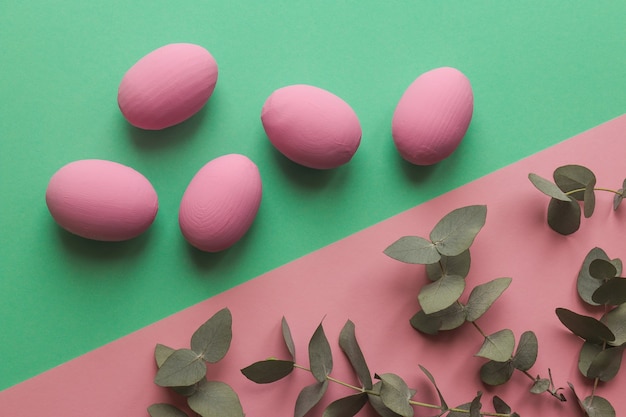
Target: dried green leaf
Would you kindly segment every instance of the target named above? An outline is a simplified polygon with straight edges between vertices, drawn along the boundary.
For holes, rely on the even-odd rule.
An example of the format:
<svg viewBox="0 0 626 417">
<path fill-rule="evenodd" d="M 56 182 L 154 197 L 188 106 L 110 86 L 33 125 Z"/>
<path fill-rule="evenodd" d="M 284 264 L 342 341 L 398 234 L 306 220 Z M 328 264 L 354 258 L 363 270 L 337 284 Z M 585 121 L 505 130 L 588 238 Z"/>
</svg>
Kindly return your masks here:
<svg viewBox="0 0 626 417">
<path fill-rule="evenodd" d="M 439 262 L 426 265 L 426 272 L 428 277 L 431 281 L 435 281 L 439 279 L 444 275 L 456 275 L 465 278 L 469 273 L 471 261 L 470 251 L 469 249 L 456 256 L 441 256 Z"/>
<path fill-rule="evenodd" d="M 595 194 L 594 189 L 596 181 L 594 177 L 593 180 L 589 182 L 586 186 L 584 193 L 583 201 L 584 201 L 583 211 L 585 218 L 589 218 L 593 214 L 595 207 Z"/>
<path fill-rule="evenodd" d="M 626 343 L 626 304 L 621 304 L 604 315 L 601 320 L 612 332 L 615 336 L 615 340 L 609 341 L 609 345 L 616 346 L 622 345 Z"/>
<path fill-rule="evenodd" d="M 548 180 L 543 178 L 536 174 L 530 173 L 528 177 L 532 184 L 540 191 L 546 195 L 563 201 L 569 201 L 569 197 L 555 184 Z"/>
<path fill-rule="evenodd" d="M 538 352 L 538 341 L 536 335 L 531 331 L 526 331 L 521 335 L 515 355 L 513 357 L 512 363 L 515 368 L 522 371 L 528 371 L 534 364 L 537 358 Z"/>
<path fill-rule="evenodd" d="M 177 387 L 193 385 L 205 377 L 206 373 L 206 365 L 195 351 L 187 349 L 178 349 L 169 356 L 158 370 L 154 380 L 155 384 L 165 387 Z"/>
<path fill-rule="evenodd" d="M 442 393 L 437 385 L 435 380 L 431 373 L 424 367 L 422 365 L 418 365 L 419 367 L 433 385 L 438 395 L 440 403 L 440 405 L 443 411 L 447 410 L 448 406 L 446 402 L 443 397 Z"/>
<path fill-rule="evenodd" d="M 549 379 L 543 378 L 544 379 L 539 379 L 535 380 L 530 389 L 530 392 L 534 394 L 540 394 L 546 392 L 549 388 L 551 384 Z"/>
<path fill-rule="evenodd" d="M 165 361 L 175 350 L 175 349 L 166 346 L 161 344 L 157 344 L 155 348 L 155 360 L 158 368 L 160 368 Z"/>
<path fill-rule="evenodd" d="M 384 405 L 394 412 L 404 417 L 411 417 L 415 414 L 413 408 L 410 404 L 409 401 L 413 395 L 413 393 L 402 378 L 395 374 L 389 373 L 378 375 L 382 383 L 380 391 L 380 396 Z"/>
<path fill-rule="evenodd" d="M 503 362 L 511 360 L 515 345 L 515 338 L 513 332 L 509 329 L 504 329 L 490 335 L 486 336 L 482 346 L 476 355 L 477 356 L 499 362 Z"/>
<path fill-rule="evenodd" d="M 158 404 L 154 404 L 148 407 L 147 411 L 151 417 L 189 417 L 186 413 L 174 406 L 169 404 L 160 403 Z"/>
<path fill-rule="evenodd" d="M 590 378 L 598 378 L 604 382 L 611 380 L 616 376 L 620 368 L 624 349 L 623 347 L 612 347 L 601 351 L 592 361 L 587 372 L 587 376 Z"/>
<path fill-rule="evenodd" d="M 605 252 L 601 248 L 595 247 L 585 257 L 577 278 L 577 290 L 580 297 L 587 303 L 591 305 L 600 305 L 593 301 L 592 298 L 593 293 L 597 290 L 602 283 L 603 282 L 593 277 L 590 272 L 590 266 L 593 261 L 600 259 L 612 262 L 618 271 L 621 272 L 621 262 L 611 261 Z"/>
<path fill-rule="evenodd" d="M 388 256 L 402 262 L 412 264 L 431 264 L 439 261 L 440 255 L 433 243 L 421 237 L 415 236 L 403 236 L 384 250 L 384 253 Z"/>
<path fill-rule="evenodd" d="M 581 220 L 581 211 L 579 203 L 573 199 L 567 202 L 552 198 L 550 201 L 548 207 L 548 214 L 547 221 L 549 226 L 555 231 L 563 235 L 568 235 L 574 233 L 579 229 Z"/>
<path fill-rule="evenodd" d="M 613 278 L 604 283 L 593 293 L 592 298 L 593 301 L 600 304 L 610 305 L 614 306 L 626 303 L 626 279 L 622 278 Z"/>
<path fill-rule="evenodd" d="M 290 329 L 285 317 L 283 317 L 281 321 L 281 328 L 284 341 L 291 356 L 291 360 L 295 361 L 295 345 L 291 333 Z"/>
<path fill-rule="evenodd" d="M 483 205 L 475 205 L 456 209 L 444 216 L 435 226 L 430 234 L 430 241 L 435 244 L 437 250 L 441 255 L 450 256 L 456 256 L 469 249 L 478 233 L 484 225 L 486 220 L 487 208 Z"/>
<path fill-rule="evenodd" d="M 324 382 L 332 370 L 333 364 L 332 354 L 330 346 L 324 332 L 322 324 L 320 323 L 313 335 L 308 346 L 311 371 L 318 382 Z"/>
<path fill-rule="evenodd" d="M 373 385 L 370 371 L 368 367 L 363 354 L 356 338 L 355 331 L 355 326 L 352 321 L 348 320 L 340 332 L 339 341 L 339 346 L 346 355 L 364 389 L 371 390 Z"/>
<path fill-rule="evenodd" d="M 368 401 L 368 395 L 365 393 L 359 393 L 333 401 L 325 410 L 322 417 L 353 417 L 359 412 Z"/>
<path fill-rule="evenodd" d="M 595 184 L 596 178 L 592 171 L 585 167 L 580 165 L 566 165 L 558 168 L 554 171 L 553 177 L 557 185 L 563 192 L 568 193 L 574 198 L 579 201 L 583 201 L 584 197 L 584 191 L 590 183 Z M 578 191 L 571 193 L 576 190 Z"/>
<path fill-rule="evenodd" d="M 453 275 L 443 275 L 440 279 L 422 287 L 418 296 L 418 299 L 422 308 L 426 314 L 430 314 L 444 310 L 449 307 L 459 299 L 463 292 L 465 287 L 465 281 L 462 277 Z"/>
<path fill-rule="evenodd" d="M 380 390 L 382 385 L 382 381 L 378 381 L 378 382 L 374 384 L 370 394 L 368 392 L 368 399 L 370 404 L 378 414 L 381 417 L 401 417 L 400 415 L 392 411 L 387 407 L 383 403 L 380 397 Z"/>
<path fill-rule="evenodd" d="M 496 395 L 495 397 L 494 395 L 492 402 L 493 402 L 494 410 L 496 413 L 509 414 L 512 412 L 511 408 L 506 402 Z"/>
<path fill-rule="evenodd" d="M 617 268 L 610 260 L 601 258 L 592 260 L 589 266 L 589 274 L 594 278 L 598 280 L 608 280 L 617 276 Z"/>
<path fill-rule="evenodd" d="M 581 315 L 564 308 L 557 308 L 556 313 L 561 323 L 576 335 L 587 341 L 594 343 L 601 344 L 605 342 L 610 342 L 615 340 L 615 336 L 607 326 L 593 317 Z"/>
<path fill-rule="evenodd" d="M 590 377 L 588 372 L 591 365 L 594 360 L 600 352 L 602 352 L 603 348 L 602 346 L 594 343 L 588 342 L 584 342 L 581 349 L 579 353 L 578 367 L 581 374 L 586 377 Z"/>
<path fill-rule="evenodd" d="M 480 377 L 482 382 L 488 385 L 496 386 L 504 384 L 512 377 L 515 368 L 510 361 L 501 362 L 489 361 L 481 366 L 480 371 Z"/>
<path fill-rule="evenodd" d="M 294 417 L 303 417 L 314 407 L 318 404 L 327 390 L 329 381 L 325 380 L 322 382 L 317 382 L 314 384 L 304 387 L 298 395 L 295 406 Z"/>
<path fill-rule="evenodd" d="M 234 390 L 226 383 L 218 381 L 205 381 L 199 384 L 198 390 L 195 394 L 188 398 L 188 404 L 191 409 L 203 417 L 244 417 L 243 410 L 238 396 Z"/>
<path fill-rule="evenodd" d="M 439 331 L 442 325 L 442 320 L 439 318 L 432 315 L 426 315 L 421 309 L 410 319 L 410 323 L 413 328 L 423 333 L 432 335 L 436 335 Z"/>
<path fill-rule="evenodd" d="M 224 357 L 229 349 L 232 337 L 232 316 L 229 308 L 224 308 L 216 313 L 195 331 L 191 339 L 191 349 L 199 355 L 206 361 L 212 363 L 216 363 Z"/>
<path fill-rule="evenodd" d="M 294 370 L 294 362 L 282 360 L 270 359 L 256 362 L 241 370 L 244 375 L 247 378 L 256 383 L 262 384 L 275 382 L 289 375 Z"/>
<path fill-rule="evenodd" d="M 600 396 L 594 395 L 594 397 L 590 396 L 584 399 L 582 403 L 583 408 L 589 417 L 615 417 L 616 415 L 615 410 L 608 400 Z"/>
<path fill-rule="evenodd" d="M 467 321 L 473 322 L 483 315 L 509 286 L 512 280 L 511 278 L 504 277 L 506 278 L 498 278 L 486 283 L 476 286 L 471 292 L 466 306 L 467 314 Z"/>
</svg>

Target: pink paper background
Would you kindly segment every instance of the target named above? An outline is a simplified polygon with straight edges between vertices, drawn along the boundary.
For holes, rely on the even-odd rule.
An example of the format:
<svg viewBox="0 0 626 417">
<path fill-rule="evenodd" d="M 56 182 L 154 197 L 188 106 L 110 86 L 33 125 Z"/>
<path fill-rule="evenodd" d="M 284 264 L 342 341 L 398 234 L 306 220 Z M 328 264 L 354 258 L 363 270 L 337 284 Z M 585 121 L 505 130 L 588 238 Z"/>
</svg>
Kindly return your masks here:
<svg viewBox="0 0 626 417">
<path fill-rule="evenodd" d="M 574 416 L 579 412 L 569 390 L 564 390 L 569 400 L 563 405 L 548 395 L 535 396 L 526 392 L 531 382 L 518 371 L 504 387 L 492 388 L 481 385 L 477 373 L 484 360 L 473 356 L 483 340 L 471 325 L 434 337 L 426 337 L 410 328 L 408 320 L 418 309 L 417 292 L 427 282 L 423 266 L 402 264 L 383 255 L 384 248 L 403 235 L 427 236 L 436 222 L 450 210 L 472 204 L 488 205 L 487 223 L 472 246 L 472 268 L 467 279 L 469 288 L 498 277 L 512 276 L 512 285 L 478 323 L 488 333 L 510 327 L 518 338 L 524 330 L 533 330 L 539 338 L 539 358 L 530 372 L 547 377 L 547 368 L 551 368 L 556 385 L 565 387 L 570 380 L 582 397 L 589 393 L 591 384 L 578 375 L 577 356 L 581 342 L 561 325 L 553 312 L 556 306 L 599 315 L 599 311 L 585 308 L 576 295 L 576 277 L 585 254 L 596 245 L 604 249 L 610 257 L 626 259 L 626 208 L 612 212 L 612 194 L 598 192 L 594 217 L 583 220 L 581 230 L 567 237 L 551 231 L 544 221 L 548 198 L 535 190 L 526 177 L 530 171 L 549 178 L 556 166 L 573 163 L 585 165 L 596 173 L 599 187 L 619 188 L 626 175 L 626 119 L 625 115 L 319 250 L 0 393 L 0 414 L 4 416 L 147 416 L 146 407 L 155 402 L 174 401 L 168 391 L 152 384 L 156 368 L 152 354 L 156 343 L 187 348 L 193 331 L 220 308 L 229 307 L 233 315 L 233 344 L 223 362 L 209 366 L 209 378 L 229 382 L 238 393 L 247 417 L 291 416 L 299 389 L 314 382 L 310 374 L 296 371 L 284 380 L 268 385 L 257 385 L 244 378 L 238 369 L 270 356 L 288 358 L 280 333 L 280 321 L 283 314 L 290 324 L 297 349 L 297 363 L 308 365 L 307 342 L 322 319 L 334 354 L 334 377 L 357 383 L 337 343 L 338 333 L 348 318 L 355 322 L 357 336 L 372 373 L 397 372 L 418 391 L 415 400 L 436 402 L 436 395 L 417 365 L 421 364 L 432 372 L 450 406 L 469 401 L 481 389 L 486 410 L 491 410 L 491 395 L 500 395 L 522 416 Z M 626 377 L 624 369 L 615 379 L 598 387 L 598 394 L 609 399 L 621 416 L 626 409 L 623 393 Z M 320 416 L 324 405 L 352 391 L 332 383 L 323 402 L 309 415 Z M 376 416 L 367 405 L 358 416 Z M 416 408 L 416 416 L 433 415 L 432 411 Z"/>
</svg>

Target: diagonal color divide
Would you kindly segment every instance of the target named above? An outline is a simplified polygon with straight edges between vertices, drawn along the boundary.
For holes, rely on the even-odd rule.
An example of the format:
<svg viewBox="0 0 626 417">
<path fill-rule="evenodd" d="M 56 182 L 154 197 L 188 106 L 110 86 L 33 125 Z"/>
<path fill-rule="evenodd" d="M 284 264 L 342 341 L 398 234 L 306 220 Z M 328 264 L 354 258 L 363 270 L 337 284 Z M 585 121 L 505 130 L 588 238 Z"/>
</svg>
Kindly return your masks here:
<svg viewBox="0 0 626 417">
<path fill-rule="evenodd" d="M 576 364 L 580 341 L 562 327 L 553 311 L 557 306 L 581 310 L 575 288 L 576 277 L 585 254 L 596 245 L 602 247 L 610 257 L 626 258 L 626 209 L 612 210 L 612 194 L 598 193 L 595 216 L 583 220 L 581 230 L 567 237 L 556 234 L 546 226 L 545 214 L 548 201 L 526 178 L 530 171 L 549 179 L 555 167 L 566 164 L 584 164 L 596 173 L 599 187 L 619 188 L 626 175 L 626 114 L 310 254 L 6 390 L 0 392 L 0 414 L 15 417 L 42 415 L 71 417 L 96 416 L 144 416 L 150 403 L 174 401 L 167 391 L 152 384 L 156 369 L 152 355 L 156 342 L 177 348 L 188 347 L 192 332 L 212 314 L 227 306 L 233 313 L 233 343 L 223 362 L 209 366 L 209 378 L 228 382 L 238 393 L 247 416 L 291 416 L 299 389 L 314 382 L 310 374 L 296 371 L 286 379 L 263 387 L 247 380 L 238 370 L 254 362 L 271 356 L 289 358 L 281 336 L 280 319 L 284 315 L 290 324 L 300 362 L 305 366 L 307 342 L 322 318 L 335 358 L 334 377 L 357 383 L 337 343 L 340 329 L 349 318 L 356 324 L 356 334 L 372 373 L 395 372 L 419 391 L 415 399 L 438 402 L 418 366 L 423 364 L 433 375 L 450 406 L 470 401 L 478 390 L 486 391 L 482 401 L 489 410 L 492 395 L 502 396 L 520 415 L 576 415 L 576 404 L 567 390 L 569 401 L 563 405 L 548 395 L 529 397 L 529 380 L 517 373 L 508 385 L 495 389 L 481 386 L 477 373 L 484 360 L 473 356 L 483 341 L 471 326 L 436 337 L 425 337 L 411 329 L 407 321 L 418 309 L 417 292 L 426 281 L 424 266 L 403 264 L 386 257 L 382 250 L 402 235 L 426 235 L 442 216 L 453 209 L 470 204 L 487 204 L 487 221 L 472 247 L 472 267 L 467 280 L 470 287 L 498 277 L 511 276 L 514 282 L 479 323 L 488 333 L 510 327 L 518 338 L 524 330 L 533 330 L 539 338 L 539 359 L 530 372 L 547 377 L 547 368 L 551 368 L 556 385 L 565 387 L 570 380 L 584 397 L 590 390 L 590 384 L 579 376 Z M 609 399 L 619 414 L 626 410 L 626 400 L 617 388 L 626 385 L 626 371 L 599 389 L 599 394 Z M 353 392 L 333 384 L 320 406 Z M 359 415 L 365 417 L 376 416 L 368 406 Z M 321 415 L 322 408 L 318 407 L 310 415 Z"/>
</svg>

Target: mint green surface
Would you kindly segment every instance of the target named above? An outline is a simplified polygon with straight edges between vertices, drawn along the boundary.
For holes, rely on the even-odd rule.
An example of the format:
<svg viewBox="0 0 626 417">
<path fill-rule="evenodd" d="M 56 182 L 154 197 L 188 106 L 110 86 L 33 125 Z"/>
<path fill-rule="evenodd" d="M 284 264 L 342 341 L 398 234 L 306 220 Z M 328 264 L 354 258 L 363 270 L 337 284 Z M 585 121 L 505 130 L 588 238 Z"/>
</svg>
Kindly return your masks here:
<svg viewBox="0 0 626 417">
<path fill-rule="evenodd" d="M 347 1 L 193 1 L 91 1 L 79 0 L 39 1 L 0 1 L 0 185 L 0 229 L 2 233 L 0 260 L 0 390 L 17 383 L 382 220 L 626 112 L 626 2 L 622 1 Z M 48 180 L 64 163 L 87 158 L 110 159 L 136 168 L 152 182 L 161 200 L 158 216 L 148 233 L 125 243 L 99 243 L 72 236 L 58 227 L 47 211 L 44 196 Z M 125 71 L 146 53 L 172 42 L 194 42 L 209 49 L 218 62 L 220 74 L 214 95 L 200 113 L 181 125 L 159 132 L 144 132 L 129 126 L 116 104 L 117 87 Z M 329 90 L 346 100 L 358 114 L 364 131 L 361 145 L 351 163 L 332 171 L 315 171 L 292 164 L 270 146 L 260 123 L 260 109 L 273 90 L 294 83 L 307 83 Z M 191 177 L 206 162 L 225 153 L 244 153 L 259 165 L 264 187 L 262 206 L 250 232 L 231 249 L 215 255 L 191 249 L 181 236 L 177 221 L 179 201 Z M 416 167 L 402 161 L 391 142 L 390 125 L 395 105 L 408 85 L 423 72 L 441 66 L 455 66 L 469 77 L 475 93 L 475 114 L 463 143 L 451 157 L 433 167 Z"/>
</svg>

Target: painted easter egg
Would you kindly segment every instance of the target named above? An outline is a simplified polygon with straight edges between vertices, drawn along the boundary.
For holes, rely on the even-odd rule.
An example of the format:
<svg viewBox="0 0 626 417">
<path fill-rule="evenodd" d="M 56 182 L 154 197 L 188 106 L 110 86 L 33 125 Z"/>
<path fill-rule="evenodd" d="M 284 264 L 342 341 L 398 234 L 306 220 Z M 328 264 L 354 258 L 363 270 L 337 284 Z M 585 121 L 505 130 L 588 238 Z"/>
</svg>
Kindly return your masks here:
<svg viewBox="0 0 626 417">
<path fill-rule="evenodd" d="M 260 205 L 262 193 L 262 184 L 258 168 L 248 157 L 238 154 L 229 154 L 214 159 L 206 164 L 195 174 L 184 193 L 179 210 L 179 225 L 185 239 L 194 247 L 207 252 L 217 252 L 229 248 L 242 238 L 253 223 Z"/>
<path fill-rule="evenodd" d="M 151 52 L 134 64 L 123 77 L 118 90 L 118 105 L 125 118 L 136 127 L 148 130 L 160 130 L 183 122 L 198 112 L 205 104 L 213 93 L 218 78 L 218 69 L 215 59 L 205 48 L 194 44 L 184 43 L 168 44 Z"/>
<path fill-rule="evenodd" d="M 74 234 L 85 238 L 102 241 L 121 241 L 133 238 L 144 232 L 154 221 L 158 208 L 158 199 L 155 190 L 151 184 L 142 174 L 127 166 L 107 160 L 89 159 L 71 162 L 58 170 L 49 181 L 45 195 L 48 208 L 53 218 L 61 227 Z"/>
<path fill-rule="evenodd" d="M 292 85 L 275 90 L 263 105 L 261 119 L 267 136 L 276 149 L 292 161 L 304 166 L 317 169 L 331 169 L 342 165 L 350 161 L 359 146 L 362 133 L 360 123 L 353 109 L 342 99 L 323 89 L 307 85 Z"/>
<path fill-rule="evenodd" d="M 403 94 L 395 110 L 392 121 L 392 134 L 394 142 L 401 156 L 409 162 L 418 165 L 432 165 L 444 159 L 453 153 L 465 135 L 471 121 L 473 110 L 473 92 L 468 78 L 456 68 L 442 67 L 427 72 L 418 77 Z"/>
</svg>

